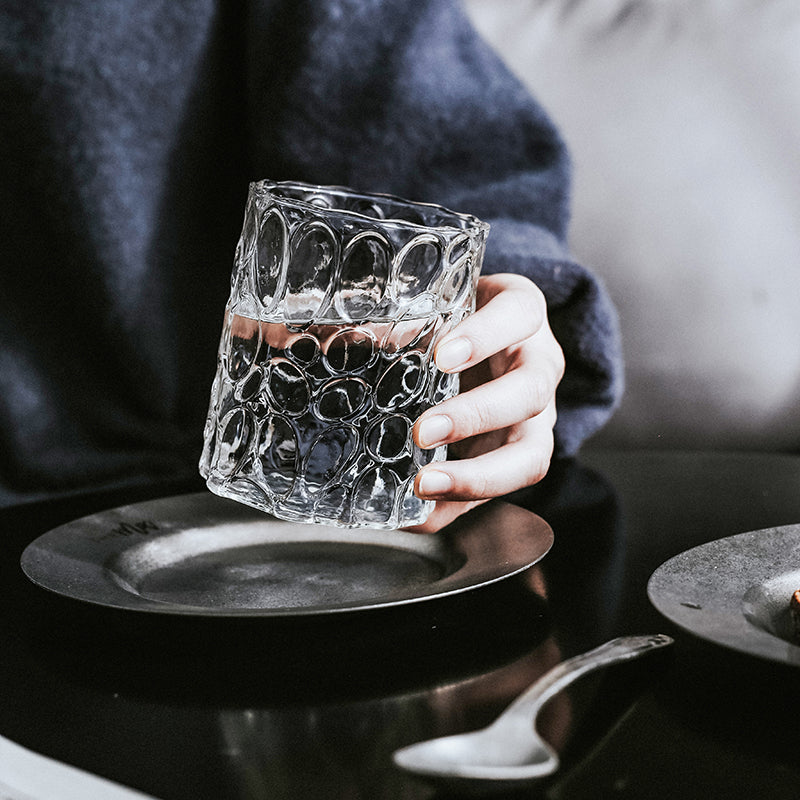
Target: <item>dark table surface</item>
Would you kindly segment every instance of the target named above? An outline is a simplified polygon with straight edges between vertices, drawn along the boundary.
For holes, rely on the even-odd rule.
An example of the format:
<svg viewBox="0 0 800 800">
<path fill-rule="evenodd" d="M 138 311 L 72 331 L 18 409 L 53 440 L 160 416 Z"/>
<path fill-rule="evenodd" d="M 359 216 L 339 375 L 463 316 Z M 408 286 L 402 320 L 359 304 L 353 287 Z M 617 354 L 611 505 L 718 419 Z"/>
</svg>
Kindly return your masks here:
<svg viewBox="0 0 800 800">
<path fill-rule="evenodd" d="M 695 545 L 737 533 L 800 522 L 800 457 L 780 455 L 642 452 L 588 453 L 578 462 L 558 463 L 544 482 L 512 499 L 545 518 L 555 530 L 555 545 L 542 562 L 519 576 L 470 592 L 406 606 L 299 620 L 173 618 L 94 607 L 35 588 L 22 574 L 18 562 L 25 545 L 54 526 L 119 504 L 201 488 L 197 486 L 163 486 L 82 496 L 0 510 L 3 550 L 0 559 L 0 734 L 31 749 L 167 800 L 246 798 L 401 798 L 405 800 L 454 797 L 394 769 L 391 751 L 411 741 L 480 726 L 494 717 L 514 696 L 556 662 L 620 634 L 665 632 L 675 636 L 675 645 L 661 653 L 585 678 L 550 702 L 539 727 L 562 755 L 562 770 L 537 785 L 501 796 L 538 798 L 800 798 L 800 763 L 795 735 L 799 695 L 797 667 L 763 660 L 711 644 L 674 627 L 654 610 L 645 594 L 649 576 L 664 560 Z"/>
</svg>

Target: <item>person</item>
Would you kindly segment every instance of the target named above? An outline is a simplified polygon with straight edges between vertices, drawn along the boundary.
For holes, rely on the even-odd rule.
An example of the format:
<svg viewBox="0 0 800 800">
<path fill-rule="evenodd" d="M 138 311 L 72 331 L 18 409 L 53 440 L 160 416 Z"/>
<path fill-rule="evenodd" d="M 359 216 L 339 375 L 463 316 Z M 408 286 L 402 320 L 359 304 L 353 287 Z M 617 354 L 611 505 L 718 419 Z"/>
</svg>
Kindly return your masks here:
<svg viewBox="0 0 800 800">
<path fill-rule="evenodd" d="M 438 502 L 425 530 L 436 530 L 474 504 L 540 480 L 553 456 L 571 456 L 610 415 L 622 390 L 622 365 L 615 312 L 601 281 L 570 257 L 566 243 L 569 201 L 569 156 L 551 120 L 470 26 L 457 0 L 240 0 L 107 0 L 103 3 L 6 0 L 0 5 L 0 91 L 3 96 L 0 236 L 4 256 L 0 316 L 0 505 L 95 488 L 146 484 L 195 475 L 234 247 L 249 181 L 263 178 L 343 185 L 437 203 L 480 217 L 492 225 L 475 312 L 438 345 L 439 367 L 462 373 L 462 393 L 421 416 L 413 431 L 421 446 L 450 442 L 454 458 L 427 467 L 417 478 L 417 492 Z"/>
</svg>

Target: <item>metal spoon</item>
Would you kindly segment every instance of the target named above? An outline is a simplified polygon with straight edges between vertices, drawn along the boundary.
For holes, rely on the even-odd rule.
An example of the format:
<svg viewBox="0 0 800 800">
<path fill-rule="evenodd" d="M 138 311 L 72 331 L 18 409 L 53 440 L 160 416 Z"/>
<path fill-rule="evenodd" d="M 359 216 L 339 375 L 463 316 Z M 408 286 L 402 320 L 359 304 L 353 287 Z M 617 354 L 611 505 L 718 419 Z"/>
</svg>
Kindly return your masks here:
<svg viewBox="0 0 800 800">
<path fill-rule="evenodd" d="M 394 762 L 400 768 L 425 777 L 449 782 L 524 783 L 552 773 L 558 768 L 559 760 L 555 750 L 540 737 L 535 728 L 537 714 L 547 700 L 587 672 L 618 662 L 636 658 L 657 648 L 672 644 L 670 636 L 659 634 L 647 636 L 630 636 L 614 639 L 590 651 L 562 662 L 548 672 L 522 694 L 488 727 L 472 732 L 437 738 L 413 744 L 395 751 Z"/>
</svg>

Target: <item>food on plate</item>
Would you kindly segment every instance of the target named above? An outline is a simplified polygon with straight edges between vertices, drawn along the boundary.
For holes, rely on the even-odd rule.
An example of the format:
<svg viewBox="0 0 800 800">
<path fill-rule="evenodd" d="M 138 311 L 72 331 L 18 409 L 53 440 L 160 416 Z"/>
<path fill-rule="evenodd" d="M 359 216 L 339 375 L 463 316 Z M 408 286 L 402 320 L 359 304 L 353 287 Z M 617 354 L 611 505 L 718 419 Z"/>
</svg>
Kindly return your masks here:
<svg viewBox="0 0 800 800">
<path fill-rule="evenodd" d="M 792 631 L 794 639 L 796 642 L 800 643 L 800 588 L 793 593 L 790 602 L 790 610 L 792 625 Z"/>
</svg>

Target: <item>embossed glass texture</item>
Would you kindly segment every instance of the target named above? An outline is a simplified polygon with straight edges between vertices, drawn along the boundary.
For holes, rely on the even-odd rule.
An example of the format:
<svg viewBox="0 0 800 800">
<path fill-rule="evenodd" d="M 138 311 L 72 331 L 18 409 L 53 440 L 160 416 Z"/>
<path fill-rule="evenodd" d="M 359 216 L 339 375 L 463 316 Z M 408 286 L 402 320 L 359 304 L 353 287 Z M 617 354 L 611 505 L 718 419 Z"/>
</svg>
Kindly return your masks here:
<svg viewBox="0 0 800 800">
<path fill-rule="evenodd" d="M 237 246 L 199 468 L 211 491 L 286 519 L 348 527 L 397 528 L 423 523 L 434 504 L 416 497 L 412 487 L 419 467 L 447 456 L 445 446 L 425 451 L 414 444 L 410 431 L 417 417 L 426 409 L 458 392 L 458 377 L 439 372 L 432 361 L 435 342 L 474 309 L 476 285 L 489 226 L 474 217 L 390 196 L 359 193 L 345 188 L 262 181 L 250 185 L 241 237 Z"/>
</svg>

